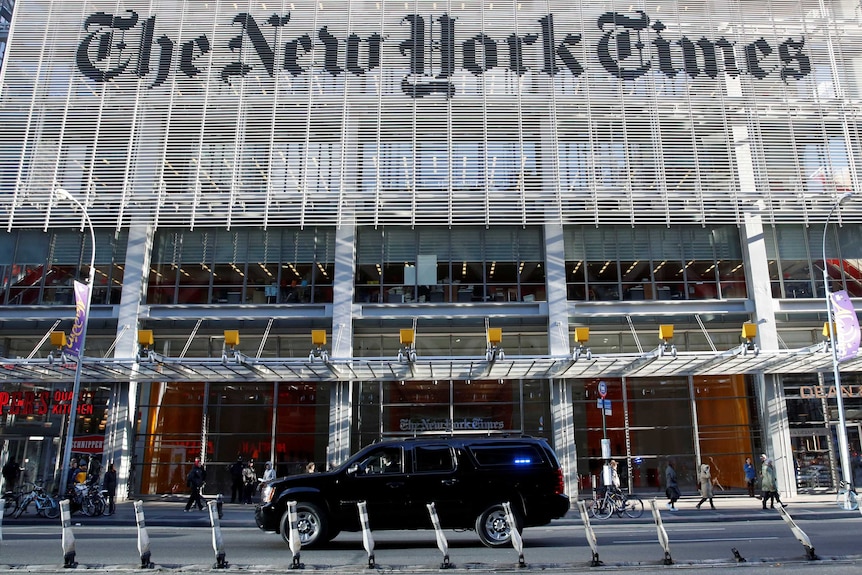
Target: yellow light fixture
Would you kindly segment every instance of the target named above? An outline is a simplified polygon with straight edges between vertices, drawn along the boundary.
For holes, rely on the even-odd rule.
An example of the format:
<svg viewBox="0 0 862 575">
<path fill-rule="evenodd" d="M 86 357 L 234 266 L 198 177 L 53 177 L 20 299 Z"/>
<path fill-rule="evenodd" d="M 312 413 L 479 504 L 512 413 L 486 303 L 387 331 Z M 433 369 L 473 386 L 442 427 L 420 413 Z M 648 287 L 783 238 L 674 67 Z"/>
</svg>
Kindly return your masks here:
<svg viewBox="0 0 862 575">
<path fill-rule="evenodd" d="M 487 328 L 487 334 L 488 340 L 491 345 L 497 345 L 501 343 L 502 339 L 502 328 Z"/>
<path fill-rule="evenodd" d="M 326 345 L 326 330 L 311 330 L 312 341 L 313 345 L 320 347 Z"/>
<path fill-rule="evenodd" d="M 401 345 L 408 346 L 413 344 L 415 340 L 415 331 L 412 329 L 400 329 L 400 341 Z"/>
<path fill-rule="evenodd" d="M 750 340 L 755 338 L 757 334 L 757 325 L 753 323 L 747 323 L 742 323 L 742 328 L 741 337 L 747 340 Z"/>
<path fill-rule="evenodd" d="M 665 341 L 669 340 L 673 338 L 674 330 L 674 324 L 663 324 L 659 326 L 659 338 Z"/>
<path fill-rule="evenodd" d="M 65 332 L 61 331 L 53 331 L 50 335 L 50 341 L 53 346 L 59 348 L 63 348 L 67 346 L 67 338 Z"/>
<path fill-rule="evenodd" d="M 224 342 L 226 346 L 234 347 L 238 345 L 240 341 L 239 334 L 239 330 L 224 330 Z"/>
<path fill-rule="evenodd" d="M 832 334 L 836 333 L 836 324 L 833 322 L 828 322 L 824 322 L 822 332 L 823 336 L 827 338 L 827 339 L 831 339 Z"/>
<path fill-rule="evenodd" d="M 153 330 L 138 330 L 138 343 L 142 346 L 146 348 L 154 344 Z"/>
<path fill-rule="evenodd" d="M 589 331 L 590 331 L 588 327 L 575 327 L 575 340 L 577 344 L 582 344 L 586 343 L 589 339 Z"/>
</svg>

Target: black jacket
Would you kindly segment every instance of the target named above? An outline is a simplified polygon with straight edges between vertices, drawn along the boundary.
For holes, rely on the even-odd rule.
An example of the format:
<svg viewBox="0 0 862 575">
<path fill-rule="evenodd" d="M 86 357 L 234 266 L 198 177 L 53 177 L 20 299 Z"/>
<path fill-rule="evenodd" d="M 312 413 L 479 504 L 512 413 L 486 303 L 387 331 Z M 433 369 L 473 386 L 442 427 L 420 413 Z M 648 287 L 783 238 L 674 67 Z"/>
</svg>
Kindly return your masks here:
<svg viewBox="0 0 862 575">
<path fill-rule="evenodd" d="M 191 469 L 188 475 L 187 480 L 187 487 L 195 487 L 199 488 L 202 487 L 206 479 L 206 472 L 202 467 L 196 466 Z"/>
</svg>

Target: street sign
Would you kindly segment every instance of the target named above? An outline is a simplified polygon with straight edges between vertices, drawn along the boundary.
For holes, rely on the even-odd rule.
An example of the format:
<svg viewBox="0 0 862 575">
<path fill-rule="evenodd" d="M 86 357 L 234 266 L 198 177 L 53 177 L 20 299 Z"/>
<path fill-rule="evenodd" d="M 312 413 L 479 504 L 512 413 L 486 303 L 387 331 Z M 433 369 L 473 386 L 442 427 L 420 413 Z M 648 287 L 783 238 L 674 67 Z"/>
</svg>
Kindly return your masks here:
<svg viewBox="0 0 862 575">
<path fill-rule="evenodd" d="M 611 400 L 602 398 L 598 398 L 596 401 L 596 408 L 604 410 L 605 415 L 612 415 L 612 407 Z"/>
<path fill-rule="evenodd" d="M 603 398 L 605 398 L 607 394 L 607 385 L 605 381 L 600 381 L 598 385 L 598 391 L 599 395 Z"/>
</svg>

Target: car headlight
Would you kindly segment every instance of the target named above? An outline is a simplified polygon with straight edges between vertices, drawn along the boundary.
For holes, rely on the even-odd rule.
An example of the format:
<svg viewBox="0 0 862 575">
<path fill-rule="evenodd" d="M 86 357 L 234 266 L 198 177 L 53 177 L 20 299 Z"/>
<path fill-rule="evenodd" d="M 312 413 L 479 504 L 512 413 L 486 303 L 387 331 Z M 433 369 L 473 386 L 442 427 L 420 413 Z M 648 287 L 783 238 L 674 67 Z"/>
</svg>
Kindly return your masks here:
<svg viewBox="0 0 862 575">
<path fill-rule="evenodd" d="M 274 488 L 267 483 L 262 489 L 261 494 L 261 501 L 265 504 L 270 502 L 274 494 Z"/>
</svg>

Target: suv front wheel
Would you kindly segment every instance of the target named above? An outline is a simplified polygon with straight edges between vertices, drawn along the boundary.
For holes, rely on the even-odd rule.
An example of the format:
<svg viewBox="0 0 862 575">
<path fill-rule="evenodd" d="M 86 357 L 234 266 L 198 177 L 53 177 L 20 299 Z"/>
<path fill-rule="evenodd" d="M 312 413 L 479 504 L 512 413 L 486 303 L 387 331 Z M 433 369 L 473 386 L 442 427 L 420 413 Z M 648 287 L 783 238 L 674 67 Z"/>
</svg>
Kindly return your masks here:
<svg viewBox="0 0 862 575">
<path fill-rule="evenodd" d="M 297 513 L 297 529 L 299 533 L 301 545 L 305 547 L 310 547 L 322 544 L 328 541 L 327 536 L 327 520 L 324 514 L 319 507 L 311 503 L 303 502 L 299 502 L 296 507 Z M 285 543 L 289 544 L 290 532 L 290 520 L 289 511 L 285 511 L 281 519 L 280 526 L 280 533 Z"/>
<path fill-rule="evenodd" d="M 502 504 L 494 504 L 489 507 L 480 514 L 476 520 L 475 529 L 482 543 L 489 547 L 498 547 L 511 544 L 511 529 L 504 509 Z M 517 510 L 512 510 L 519 534 L 523 529 L 523 522 Z"/>
</svg>

